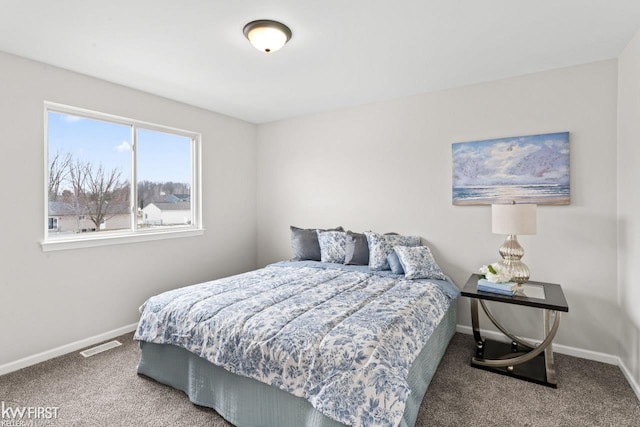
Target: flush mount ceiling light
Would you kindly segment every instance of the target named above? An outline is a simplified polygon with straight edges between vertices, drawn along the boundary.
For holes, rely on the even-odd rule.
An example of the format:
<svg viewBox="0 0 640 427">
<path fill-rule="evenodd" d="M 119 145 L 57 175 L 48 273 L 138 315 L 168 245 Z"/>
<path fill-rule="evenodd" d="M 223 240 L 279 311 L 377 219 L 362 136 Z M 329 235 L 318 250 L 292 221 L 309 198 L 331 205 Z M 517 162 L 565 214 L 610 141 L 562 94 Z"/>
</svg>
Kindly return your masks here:
<svg viewBox="0 0 640 427">
<path fill-rule="evenodd" d="M 291 30 L 285 25 L 279 22 L 271 20 L 257 20 L 246 24 L 243 30 L 244 34 L 254 47 L 261 51 L 269 53 L 277 51 L 289 41 L 292 36 Z"/>
</svg>

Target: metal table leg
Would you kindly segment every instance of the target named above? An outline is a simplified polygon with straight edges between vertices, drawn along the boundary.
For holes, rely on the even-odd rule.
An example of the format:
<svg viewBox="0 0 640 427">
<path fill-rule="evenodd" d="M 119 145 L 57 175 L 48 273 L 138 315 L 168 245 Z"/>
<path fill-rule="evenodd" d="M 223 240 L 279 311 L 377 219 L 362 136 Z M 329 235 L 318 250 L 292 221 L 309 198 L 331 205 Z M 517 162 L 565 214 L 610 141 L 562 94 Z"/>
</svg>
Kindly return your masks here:
<svg viewBox="0 0 640 427">
<path fill-rule="evenodd" d="M 547 377 L 547 381 L 552 384 L 557 385 L 557 380 L 552 346 L 552 342 L 549 342 L 548 346 L 544 349 L 545 363 L 545 369 Z M 554 320 L 554 325 L 559 322 L 560 313 L 552 310 L 544 309 L 543 315 L 544 319 L 544 333 L 546 338 L 550 333 L 550 314 L 552 311 L 555 313 Z"/>
<path fill-rule="evenodd" d="M 490 359 L 484 357 L 484 353 L 486 342 L 481 336 L 479 327 L 478 308 L 477 299 L 472 299 L 471 304 L 472 326 L 477 349 L 476 354 L 472 359 L 472 365 L 481 367 L 494 368 L 507 368 L 508 371 L 513 371 L 514 366 L 530 361 L 544 351 L 544 365 L 547 385 L 556 386 L 557 382 L 555 367 L 553 357 L 552 342 L 559 327 L 560 313 L 556 311 L 544 309 L 543 313 L 544 333 L 544 339 L 540 344 L 536 345 L 520 338 L 513 334 L 500 324 L 487 307 L 483 300 L 479 300 L 484 311 L 493 324 L 506 336 L 512 340 L 512 347 L 519 345 L 529 350 L 523 354 L 510 357 L 508 354 L 498 359 Z M 550 324 L 550 315 L 552 311 L 555 315 L 553 325 Z"/>
<path fill-rule="evenodd" d="M 478 349 L 483 349 L 484 341 L 481 336 L 479 327 L 478 306 L 478 299 L 471 299 L 471 308 L 472 326 L 474 338 Z"/>
</svg>

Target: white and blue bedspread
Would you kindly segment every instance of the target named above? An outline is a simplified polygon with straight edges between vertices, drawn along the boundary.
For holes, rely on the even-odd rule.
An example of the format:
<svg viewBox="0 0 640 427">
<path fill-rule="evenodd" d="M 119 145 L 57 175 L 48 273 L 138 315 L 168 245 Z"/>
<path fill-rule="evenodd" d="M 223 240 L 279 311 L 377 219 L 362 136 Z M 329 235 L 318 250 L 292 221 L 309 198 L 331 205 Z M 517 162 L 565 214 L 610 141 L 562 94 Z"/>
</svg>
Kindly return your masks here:
<svg viewBox="0 0 640 427">
<path fill-rule="evenodd" d="M 177 345 L 231 372 L 266 383 L 308 400 L 317 410 L 335 420 L 353 426 L 396 426 L 401 420 L 410 391 L 407 381 L 409 369 L 458 293 L 450 281 L 406 280 L 401 276 L 359 268 L 310 262 L 282 262 L 252 272 L 165 292 L 146 301 L 141 308 L 141 318 L 134 338 L 155 343 Z"/>
</svg>

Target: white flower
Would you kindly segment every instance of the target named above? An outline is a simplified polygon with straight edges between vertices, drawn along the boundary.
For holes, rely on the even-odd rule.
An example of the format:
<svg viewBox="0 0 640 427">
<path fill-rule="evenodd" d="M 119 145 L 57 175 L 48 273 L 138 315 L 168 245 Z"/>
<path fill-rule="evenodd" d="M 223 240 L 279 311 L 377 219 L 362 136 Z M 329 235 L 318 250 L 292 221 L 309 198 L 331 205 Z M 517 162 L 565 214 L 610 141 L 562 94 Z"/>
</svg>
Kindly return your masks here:
<svg viewBox="0 0 640 427">
<path fill-rule="evenodd" d="M 502 283 L 511 281 L 511 276 L 507 270 L 499 263 L 494 263 L 489 265 L 483 265 L 479 270 L 481 274 L 485 275 L 486 279 L 490 282 L 495 283 Z"/>
</svg>

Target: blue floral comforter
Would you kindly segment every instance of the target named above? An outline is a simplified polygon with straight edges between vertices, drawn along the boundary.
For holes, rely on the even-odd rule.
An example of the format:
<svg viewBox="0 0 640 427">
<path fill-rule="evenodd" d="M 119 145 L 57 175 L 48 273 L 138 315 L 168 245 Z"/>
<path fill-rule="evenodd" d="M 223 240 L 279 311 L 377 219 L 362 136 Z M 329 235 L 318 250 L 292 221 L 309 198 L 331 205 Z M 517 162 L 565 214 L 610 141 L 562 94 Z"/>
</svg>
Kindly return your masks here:
<svg viewBox="0 0 640 427">
<path fill-rule="evenodd" d="M 422 280 L 411 280 L 371 272 L 334 268 L 320 268 L 303 263 L 279 263 L 252 272 L 165 292 L 146 301 L 140 309 L 142 314 L 134 339 L 180 346 L 231 372 L 266 383 L 308 400 L 315 408 L 330 418 L 353 426 L 397 426 L 401 420 L 410 390 L 407 381 L 409 369 L 449 307 L 453 296 L 443 286 Z"/>
</svg>

